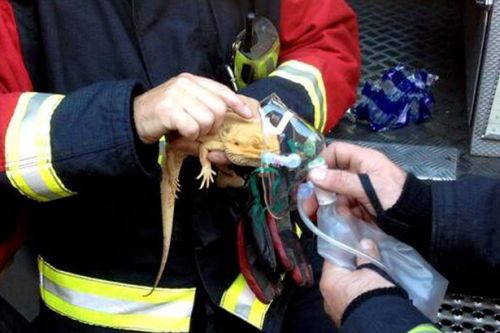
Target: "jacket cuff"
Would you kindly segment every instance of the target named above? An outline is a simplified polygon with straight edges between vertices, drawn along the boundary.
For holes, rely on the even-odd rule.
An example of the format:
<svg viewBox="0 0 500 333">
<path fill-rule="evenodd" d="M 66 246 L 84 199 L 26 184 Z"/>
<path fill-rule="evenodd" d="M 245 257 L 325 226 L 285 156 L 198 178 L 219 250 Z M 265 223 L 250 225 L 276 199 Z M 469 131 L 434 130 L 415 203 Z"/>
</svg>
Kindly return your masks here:
<svg viewBox="0 0 500 333">
<path fill-rule="evenodd" d="M 353 300 L 348 306 L 344 312 L 341 321 L 341 325 L 348 319 L 351 314 L 355 312 L 358 307 L 359 307 L 365 302 L 374 297 L 389 296 L 393 295 L 394 296 L 399 296 L 405 299 L 408 299 L 408 295 L 402 288 L 394 286 L 394 287 L 381 288 L 369 291 L 362 294 Z"/>
<path fill-rule="evenodd" d="M 133 101 L 136 97 L 144 92 L 144 89 L 140 86 L 135 86 L 133 90 L 129 105 L 130 111 L 130 123 L 132 128 L 131 131 L 133 135 L 135 147 L 136 154 L 137 164 L 145 175 L 152 176 L 150 175 L 155 175 L 158 169 L 158 164 L 159 156 L 161 153 L 159 150 L 159 141 L 152 144 L 146 144 L 140 140 L 135 124 L 134 117 Z"/>
<path fill-rule="evenodd" d="M 415 177 L 413 174 L 409 174 L 405 182 L 402 193 L 395 205 L 387 210 L 384 215 L 378 218 L 379 224 L 383 230 L 415 248 L 426 257 L 429 252 L 432 227 L 432 201 L 431 186 Z"/>
<path fill-rule="evenodd" d="M 402 295 L 397 293 L 380 293 L 375 291 L 368 297 L 364 298 L 348 315 L 343 317 L 341 331 L 345 333 L 356 332 L 387 333 L 395 333 L 408 332 L 415 327 L 431 322 L 421 312 L 416 309 L 408 299 Z"/>
<path fill-rule="evenodd" d="M 453 277 L 450 282 L 450 288 L 458 292 L 476 295 L 485 295 L 490 296 L 492 290 L 498 290 L 498 281 L 500 281 L 500 244 L 499 229 L 500 199 L 500 182 L 494 179 L 475 176 L 470 176 L 456 181 L 444 181 L 432 183 L 433 203 L 433 223 L 430 261 L 444 276 Z M 480 281 L 480 283 L 471 283 L 471 281 Z"/>
<path fill-rule="evenodd" d="M 275 92 L 281 100 L 293 111 L 300 115 L 305 120 L 311 124 L 314 124 L 314 110 L 309 97 L 305 89 L 301 85 L 277 76 L 272 76 L 255 82 L 240 91 L 239 93 L 256 99 L 261 101 Z"/>
<path fill-rule="evenodd" d="M 70 188 L 77 191 L 92 185 L 93 180 L 97 181 L 109 178 L 126 177 L 131 178 L 156 176 L 159 168 L 155 162 L 158 155 L 149 152 L 155 147 L 147 147 L 138 141 L 135 131 L 132 114 L 132 101 L 139 86 L 133 81 L 104 82 L 85 87 L 66 96 L 54 114 L 52 121 L 51 141 L 53 149 L 53 161 L 55 169 L 64 183 Z"/>
</svg>

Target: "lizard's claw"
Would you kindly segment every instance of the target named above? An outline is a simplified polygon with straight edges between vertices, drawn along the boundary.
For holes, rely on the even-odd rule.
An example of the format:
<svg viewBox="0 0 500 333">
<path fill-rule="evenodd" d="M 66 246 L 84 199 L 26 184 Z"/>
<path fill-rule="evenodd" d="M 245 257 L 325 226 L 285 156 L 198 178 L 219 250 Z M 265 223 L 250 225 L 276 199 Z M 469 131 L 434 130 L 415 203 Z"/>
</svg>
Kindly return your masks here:
<svg viewBox="0 0 500 333">
<path fill-rule="evenodd" d="M 169 189 L 174 189 L 173 191 L 173 195 L 175 199 L 178 199 L 178 194 L 181 190 L 181 185 L 178 179 L 173 179 L 170 183 Z"/>
<path fill-rule="evenodd" d="M 211 185 L 210 184 L 214 182 L 214 175 L 216 175 L 216 172 L 214 171 L 209 167 L 202 167 L 202 169 L 200 173 L 197 177 L 196 179 L 202 179 L 199 189 L 207 188 Z"/>
</svg>

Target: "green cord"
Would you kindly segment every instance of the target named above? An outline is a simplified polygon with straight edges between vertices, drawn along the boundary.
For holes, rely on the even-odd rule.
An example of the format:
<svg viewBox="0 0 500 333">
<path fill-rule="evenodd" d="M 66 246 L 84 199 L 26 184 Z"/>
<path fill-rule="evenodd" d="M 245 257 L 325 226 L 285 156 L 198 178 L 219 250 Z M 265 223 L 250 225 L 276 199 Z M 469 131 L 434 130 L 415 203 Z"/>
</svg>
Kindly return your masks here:
<svg viewBox="0 0 500 333">
<path fill-rule="evenodd" d="M 249 179 L 249 184 L 251 193 L 254 198 L 260 198 L 260 194 L 257 183 L 258 176 L 259 174 L 263 175 L 267 173 L 275 174 L 276 178 L 272 183 L 270 197 L 266 192 L 267 187 L 263 184 L 265 207 L 273 216 L 275 212 L 282 212 L 288 205 L 288 200 L 272 200 L 275 201 L 271 204 L 268 203 L 268 197 L 276 198 L 280 190 L 284 184 L 283 181 L 283 177 L 277 169 L 268 167 L 265 168 L 261 167 L 252 172 Z M 263 208 L 264 205 L 262 205 L 260 200 L 258 200 L 259 206 Z M 285 196 L 287 198 L 288 194 Z"/>
</svg>

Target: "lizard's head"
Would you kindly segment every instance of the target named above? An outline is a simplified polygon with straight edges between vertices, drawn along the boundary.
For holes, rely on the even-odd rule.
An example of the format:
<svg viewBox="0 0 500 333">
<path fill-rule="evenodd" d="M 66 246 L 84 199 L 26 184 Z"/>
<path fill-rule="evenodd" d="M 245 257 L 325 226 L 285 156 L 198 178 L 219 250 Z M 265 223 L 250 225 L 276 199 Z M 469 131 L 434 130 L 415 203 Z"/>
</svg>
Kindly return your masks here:
<svg viewBox="0 0 500 333">
<path fill-rule="evenodd" d="M 279 153 L 279 142 L 277 136 L 268 136 L 264 141 L 260 120 L 259 120 L 234 123 L 232 126 L 227 126 L 224 132 L 226 153 L 231 161 L 236 164 L 255 167 L 261 166 L 261 156 L 264 151 Z"/>
</svg>

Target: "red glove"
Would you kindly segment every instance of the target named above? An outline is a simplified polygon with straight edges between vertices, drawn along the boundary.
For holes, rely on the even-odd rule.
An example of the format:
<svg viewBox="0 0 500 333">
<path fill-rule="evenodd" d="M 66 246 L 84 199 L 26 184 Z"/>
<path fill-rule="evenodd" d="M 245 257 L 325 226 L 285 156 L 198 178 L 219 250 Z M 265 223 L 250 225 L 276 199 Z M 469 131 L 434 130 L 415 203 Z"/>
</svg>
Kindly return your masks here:
<svg viewBox="0 0 500 333">
<path fill-rule="evenodd" d="M 258 173 L 254 173 L 250 176 L 249 183 L 250 193 L 249 208 L 246 215 L 239 221 L 237 241 L 240 269 L 250 287 L 258 299 L 264 303 L 268 303 L 275 297 L 281 294 L 283 287 L 281 282 L 285 273 L 289 273 L 295 284 L 300 287 L 313 285 L 313 277 L 311 267 L 305 258 L 299 239 L 295 232 L 288 212 L 278 219 L 268 212 L 265 202 L 271 200 L 264 200 L 264 193 L 270 194 L 269 191 L 264 191 Z"/>
<path fill-rule="evenodd" d="M 308 286 L 312 286 L 313 280 L 312 268 L 305 258 L 300 241 L 296 233 L 294 232 L 289 213 L 282 218 L 276 220 L 268 211 L 267 216 L 267 221 L 269 229 L 271 232 L 274 248 L 277 254 L 279 262 L 287 272 L 291 272 L 291 276 L 296 285 L 301 287 Z"/>
<path fill-rule="evenodd" d="M 247 239 L 245 229 L 248 229 L 249 220 L 245 217 L 240 220 L 238 225 L 237 234 L 238 253 L 240 268 L 241 272 L 245 278 L 250 288 L 262 303 L 269 304 L 273 299 L 281 294 L 283 287 L 279 274 L 272 274 L 269 269 L 264 268 L 262 264 L 258 261 L 256 248 L 252 242 L 247 240 Z"/>
</svg>

